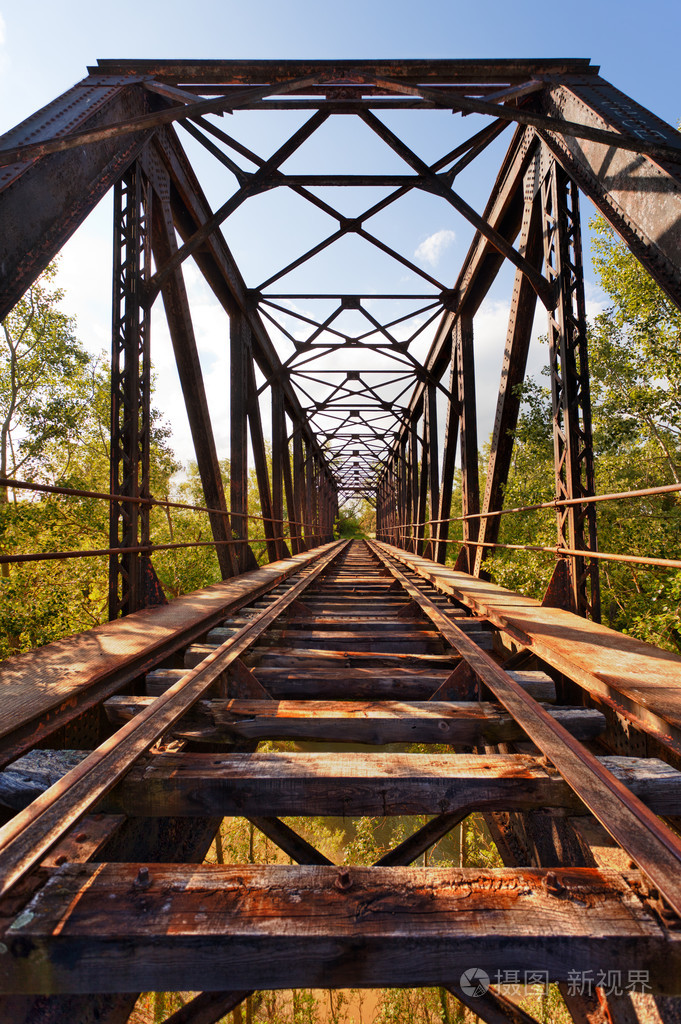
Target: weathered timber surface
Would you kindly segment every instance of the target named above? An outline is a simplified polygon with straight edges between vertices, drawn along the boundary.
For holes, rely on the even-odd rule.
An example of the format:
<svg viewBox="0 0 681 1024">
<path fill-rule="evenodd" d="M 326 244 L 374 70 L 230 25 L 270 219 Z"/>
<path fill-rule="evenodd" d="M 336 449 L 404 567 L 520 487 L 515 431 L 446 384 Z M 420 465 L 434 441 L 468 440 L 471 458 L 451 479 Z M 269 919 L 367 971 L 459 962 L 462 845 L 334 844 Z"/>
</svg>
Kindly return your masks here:
<svg viewBox="0 0 681 1024">
<path fill-rule="evenodd" d="M 283 577 L 301 568 L 330 546 L 326 545 L 313 551 L 276 562 L 263 568 L 179 598 L 165 606 L 146 609 L 7 660 L 0 665 L 0 738 L 49 713 L 56 717 L 62 706 L 73 715 L 80 713 L 82 706 L 76 706 L 74 699 L 95 688 L 99 700 L 110 683 L 110 692 L 142 672 L 163 655 L 178 649 L 219 621 L 230 609 L 241 605 Z M 63 724 L 64 717 L 60 716 L 54 727 Z"/>
<path fill-rule="evenodd" d="M 209 991 L 218 977 L 226 989 L 305 987 L 364 987 L 447 984 L 473 963 L 489 973 L 512 968 L 548 971 L 551 980 L 566 980 L 576 964 L 588 964 L 594 972 L 632 968 L 647 971 L 654 991 L 681 992 L 681 935 L 661 929 L 658 919 L 636 890 L 641 876 L 591 869 L 520 870 L 380 868 L 350 867 L 345 874 L 333 867 L 235 866 L 200 865 L 191 869 L 149 864 L 149 885 L 137 883 L 138 865 L 66 865 L 55 872 L 1 938 L 0 990 L 36 992 L 175 990 Z"/>
<path fill-rule="evenodd" d="M 516 641 L 593 694 L 611 696 L 626 710 L 630 710 L 643 724 L 649 725 L 681 743 L 681 657 L 558 608 L 543 607 L 537 601 L 407 552 L 390 545 L 384 545 L 391 556 L 414 569 L 478 614 L 486 616 Z"/>
<path fill-rule="evenodd" d="M 333 702 L 316 700 L 286 701 L 215 700 L 198 702 L 194 709 L 195 714 L 186 716 L 173 731 L 184 738 L 201 739 L 203 735 L 206 742 L 229 741 L 237 738 L 258 739 L 295 739 L 376 744 L 415 742 L 426 743 L 459 743 L 472 746 L 486 742 L 500 743 L 525 738 L 525 734 L 509 714 L 493 703 L 435 701 L 427 702 L 351 701 Z M 554 708 L 550 713 L 582 741 L 599 735 L 605 729 L 605 717 L 594 708 Z M 117 696 L 106 701 L 105 710 L 112 724 L 119 725 L 135 715 L 154 698 Z M 2 778 L 0 774 L 0 800 L 2 796 Z"/>
<path fill-rule="evenodd" d="M 476 809 L 519 810 L 540 807 L 563 807 L 577 813 L 584 806 L 561 777 L 530 755 L 468 755 L 369 753 L 285 753 L 179 754 L 167 753 L 156 755 L 132 769 L 99 806 L 97 810 L 134 816 L 256 815 L 271 816 L 300 815 L 385 815 L 450 813 L 465 807 Z M 660 760 L 607 757 L 602 761 L 657 813 L 673 815 L 681 813 L 681 774 Z"/>
<path fill-rule="evenodd" d="M 346 652 L 368 652 L 378 655 L 385 653 L 400 653 L 407 650 L 411 653 L 443 653 L 444 647 L 441 639 L 435 631 L 417 630 L 413 631 L 396 624 L 391 632 L 360 633 L 353 630 L 338 630 L 332 631 L 295 629 L 271 630 L 261 643 L 262 646 L 286 646 L 290 643 L 296 647 L 304 647 L 308 645 L 316 650 Z M 190 668 L 198 660 L 205 656 L 205 645 L 197 645 L 188 649 L 185 655 L 185 665 Z"/>
<path fill-rule="evenodd" d="M 257 668 L 256 674 L 273 698 L 290 699 L 310 697 L 332 700 L 354 700 L 377 699 L 422 701 L 431 697 L 449 673 L 440 674 L 399 672 L 391 668 L 378 675 L 375 669 L 366 669 L 299 672 L 284 668 L 267 671 Z M 146 692 L 151 696 L 161 695 L 179 676 L 169 674 L 175 670 L 151 672 L 146 679 Z"/>
<path fill-rule="evenodd" d="M 383 667 L 388 664 L 396 666 L 402 665 L 409 672 L 414 671 L 414 665 L 421 668 L 425 665 L 436 667 L 454 667 L 460 660 L 458 653 L 450 651 L 446 654 L 407 652 L 337 651 L 323 649 L 298 647 L 293 645 L 280 648 L 256 647 L 249 655 L 249 664 L 256 664 L 258 668 L 294 666 L 313 660 L 315 664 L 315 670 L 326 665 L 348 669 L 363 665 L 371 665 Z"/>
</svg>

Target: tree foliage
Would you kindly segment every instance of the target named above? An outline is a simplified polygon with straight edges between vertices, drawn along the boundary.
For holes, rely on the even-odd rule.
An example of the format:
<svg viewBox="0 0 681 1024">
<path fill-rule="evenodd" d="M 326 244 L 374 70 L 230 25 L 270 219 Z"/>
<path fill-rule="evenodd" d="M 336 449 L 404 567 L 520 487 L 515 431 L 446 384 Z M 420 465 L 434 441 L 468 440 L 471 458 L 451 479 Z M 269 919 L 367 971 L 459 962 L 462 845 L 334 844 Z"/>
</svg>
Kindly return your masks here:
<svg viewBox="0 0 681 1024">
<path fill-rule="evenodd" d="M 0 472 L 3 477 L 14 476 L 21 472 L 34 475 L 63 470 L 54 464 L 56 452 L 67 462 L 81 424 L 88 411 L 89 389 L 88 373 L 90 357 L 75 337 L 75 320 L 60 310 L 58 304 L 63 297 L 63 291 L 52 287 L 57 267 L 53 263 L 32 286 L 2 323 L 0 337 Z M 0 488 L 0 500 L 6 500 L 7 490 Z"/>
</svg>

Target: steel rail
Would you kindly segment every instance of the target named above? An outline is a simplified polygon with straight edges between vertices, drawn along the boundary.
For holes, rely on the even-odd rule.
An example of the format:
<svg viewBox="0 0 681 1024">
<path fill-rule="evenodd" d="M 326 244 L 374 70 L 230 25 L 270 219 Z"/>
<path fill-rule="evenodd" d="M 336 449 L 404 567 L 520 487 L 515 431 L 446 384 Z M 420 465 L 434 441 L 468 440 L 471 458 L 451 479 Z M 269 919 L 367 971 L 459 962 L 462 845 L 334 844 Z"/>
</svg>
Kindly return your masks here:
<svg viewBox="0 0 681 1024">
<path fill-rule="evenodd" d="M 11 819 L 0 831 L 0 897 L 6 894 L 63 836 L 65 832 L 94 807 L 173 724 L 192 707 L 229 666 L 245 653 L 286 609 L 341 553 L 349 542 L 336 542 L 331 551 L 321 552 L 313 569 L 252 621 L 240 629 L 195 667 L 186 673 L 152 704 L 101 744 L 78 765 Z"/>
<path fill-rule="evenodd" d="M 395 564 L 380 542 L 367 541 L 369 547 L 440 632 L 443 637 L 461 656 L 475 674 L 507 710 L 613 838 L 631 857 L 659 890 L 677 915 L 681 916 L 681 839 L 654 814 L 536 701 L 441 611 Z"/>
</svg>

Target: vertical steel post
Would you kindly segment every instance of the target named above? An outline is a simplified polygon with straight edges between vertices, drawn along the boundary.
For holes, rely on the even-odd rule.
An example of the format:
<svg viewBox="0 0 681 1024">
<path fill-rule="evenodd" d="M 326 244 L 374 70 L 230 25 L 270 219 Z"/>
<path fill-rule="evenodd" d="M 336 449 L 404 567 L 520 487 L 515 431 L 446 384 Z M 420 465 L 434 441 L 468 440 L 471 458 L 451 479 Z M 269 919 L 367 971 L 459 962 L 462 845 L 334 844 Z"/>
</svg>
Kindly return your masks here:
<svg viewBox="0 0 681 1024">
<path fill-rule="evenodd" d="M 572 499 L 594 495 L 595 487 L 587 342 L 578 189 L 563 169 L 552 160 L 550 168 L 542 183 L 542 196 L 545 272 L 556 288 L 556 309 L 549 313 L 549 364 L 552 394 L 555 484 L 557 499 Z M 595 505 L 591 503 L 559 507 L 557 514 L 558 546 L 586 552 L 597 550 L 596 519 Z M 597 561 L 578 555 L 568 556 L 571 610 L 600 621 L 600 593 Z"/>
<path fill-rule="evenodd" d="M 150 275 L 150 245 L 151 191 L 139 165 L 135 162 L 114 188 L 113 320 L 112 325 L 110 488 L 112 494 L 149 498 L 150 391 L 149 314 L 145 304 L 145 287 Z M 109 555 L 109 618 L 113 619 L 141 608 L 144 604 L 141 555 L 138 551 Z M 110 508 L 109 541 L 111 548 L 132 548 L 149 545 L 149 509 L 134 502 L 112 502 Z"/>
<path fill-rule="evenodd" d="M 410 460 L 411 494 L 411 534 L 409 550 L 414 553 L 418 553 L 417 546 L 417 528 L 415 524 L 419 521 L 419 471 L 417 419 L 415 413 L 410 425 Z"/>
<path fill-rule="evenodd" d="M 438 447 L 437 412 L 437 388 L 433 382 L 428 382 L 426 392 L 426 418 L 425 422 L 426 432 L 426 443 L 428 451 L 429 481 L 429 517 L 431 521 L 429 525 L 429 540 L 426 549 L 427 556 L 433 560 L 436 556 L 436 549 L 435 538 L 438 532 L 438 526 L 434 521 L 438 519 L 440 503 L 440 489 Z"/>
<path fill-rule="evenodd" d="M 474 516 L 480 511 L 475 381 L 473 338 L 473 318 L 464 312 L 457 319 L 454 330 L 454 342 L 456 349 L 458 396 L 460 407 L 460 434 L 462 481 L 462 516 Z M 469 572 L 474 564 L 474 549 L 464 543 L 455 564 L 457 569 Z M 463 541 L 475 540 L 478 534 L 479 520 L 463 518 Z"/>
<path fill-rule="evenodd" d="M 206 506 L 216 510 L 208 515 L 216 546 L 216 556 L 222 578 L 228 578 L 238 573 L 238 565 L 231 541 L 232 536 L 219 460 L 206 396 L 205 387 L 183 273 L 181 266 L 176 268 L 163 285 L 161 292 L 191 433 Z M 170 199 L 170 184 L 168 175 L 158 159 L 153 159 L 153 153 L 146 150 L 143 155 L 143 163 L 154 191 L 154 214 L 152 226 L 152 250 L 157 267 L 162 266 L 177 253 L 177 243 Z"/>
<path fill-rule="evenodd" d="M 277 531 L 273 519 L 270 479 L 267 461 L 254 363 L 252 354 L 249 350 L 247 362 L 248 394 L 247 412 L 250 429 L 251 439 L 264 534 L 266 542 L 268 561 L 273 562 L 278 558 Z"/>
<path fill-rule="evenodd" d="M 247 410 L 249 386 L 248 361 L 251 357 L 251 338 L 249 325 L 242 313 L 235 313 L 230 319 L 230 491 L 231 521 L 233 537 L 243 542 L 234 546 L 238 556 L 239 572 L 243 573 L 253 566 L 253 557 L 247 542 L 248 533 L 247 506 L 248 464 L 247 439 Z"/>
<path fill-rule="evenodd" d="M 485 513 L 499 511 L 503 503 L 503 493 L 509 474 L 515 434 L 521 401 L 519 387 L 524 379 L 537 298 L 536 293 L 525 275 L 518 269 L 515 276 L 498 399 L 490 451 L 478 538 L 479 543 L 495 543 L 499 538 L 500 516 L 485 518 Z M 526 173 L 523 217 L 518 249 L 539 270 L 543 257 L 541 202 L 534 194 L 535 176 L 535 162 Z M 473 574 L 479 576 L 487 550 L 483 546 L 475 549 Z"/>
<path fill-rule="evenodd" d="M 421 459 L 418 465 L 418 500 L 417 504 L 415 553 L 423 556 L 424 548 L 425 521 L 427 517 L 428 471 L 429 455 L 427 429 L 427 399 L 424 399 L 421 447 Z"/>
<path fill-rule="evenodd" d="M 283 514 L 283 495 L 285 483 L 285 461 L 289 459 L 288 452 L 283 391 L 281 385 L 278 381 L 274 381 L 271 386 L 272 459 L 272 515 L 274 519 L 274 527 L 276 531 L 276 545 L 279 558 L 286 557 L 289 553 L 285 538 Z M 293 544 L 293 534 L 289 528 L 292 546 Z"/>
<path fill-rule="evenodd" d="M 407 525 L 409 521 L 409 502 L 410 498 L 408 482 L 408 471 L 407 450 L 408 438 L 405 433 L 400 439 L 399 456 L 399 474 L 398 521 L 399 531 L 394 543 L 404 549 L 407 545 Z"/>
<path fill-rule="evenodd" d="M 449 532 L 456 454 L 458 443 L 459 424 L 461 413 L 461 406 L 458 397 L 457 347 L 451 339 L 451 348 L 449 386 L 449 395 L 446 414 L 442 474 L 438 515 L 439 522 L 437 528 L 438 542 L 434 558 L 444 565 L 446 560 Z"/>
<path fill-rule="evenodd" d="M 305 461 L 303 447 L 302 429 L 299 422 L 295 422 L 293 436 L 293 484 L 295 507 L 295 516 L 298 522 L 298 531 L 300 539 L 300 548 L 302 552 L 309 548 L 309 530 L 305 511 L 306 507 L 305 494 Z"/>
</svg>

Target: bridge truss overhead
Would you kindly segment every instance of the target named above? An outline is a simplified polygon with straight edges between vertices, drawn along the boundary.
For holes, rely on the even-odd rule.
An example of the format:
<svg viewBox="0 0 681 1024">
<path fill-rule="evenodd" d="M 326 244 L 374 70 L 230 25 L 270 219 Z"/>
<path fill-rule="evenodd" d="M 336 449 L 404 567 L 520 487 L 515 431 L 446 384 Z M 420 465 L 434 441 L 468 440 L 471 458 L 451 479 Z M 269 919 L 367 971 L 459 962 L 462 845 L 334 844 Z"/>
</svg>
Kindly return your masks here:
<svg viewBox="0 0 681 1024">
<path fill-rule="evenodd" d="M 588 59 L 542 61 L 100 61 L 80 84 L 3 137 L 0 206 L 4 223 L 0 297 L 3 316 L 109 188 L 124 189 L 126 206 L 117 201 L 116 314 L 114 328 L 114 482 L 117 492 L 146 497 L 144 359 L 149 360 L 148 311 L 160 295 L 164 302 L 223 577 L 252 566 L 246 531 L 247 438 L 249 427 L 270 559 L 329 538 L 338 503 L 362 496 L 377 506 L 379 536 L 421 553 L 427 531 L 430 556 L 444 560 L 458 443 L 466 519 L 458 566 L 479 574 L 487 543 L 497 540 L 500 508 L 537 298 L 548 313 L 556 463 L 556 498 L 569 502 L 594 493 L 578 191 L 583 189 L 676 303 L 681 302 L 678 133 L 603 80 Z M 229 316 L 231 327 L 231 479 L 228 512 L 204 390 L 184 275 L 191 256 Z M 478 492 L 474 317 L 506 260 L 516 272 L 487 481 L 482 496 Z M 557 544 L 563 550 L 564 597 L 581 614 L 599 615 L 597 565 L 584 552 L 596 549 L 594 507 L 577 503 L 559 509 Z M 111 557 L 111 614 L 141 606 L 140 553 Z M 431 246 L 474 235 L 458 278 L 442 273 L 431 252 L 413 247 L 427 222 L 447 225 L 430 239 Z M 248 243 L 268 256 L 241 272 L 235 258 L 252 204 L 263 203 L 272 227 Z M 111 547 L 148 544 L 143 517 L 118 504 L 112 508 Z M 479 211 L 484 162 L 499 147 L 507 149 L 486 205 Z M 260 399 L 267 392 L 273 450 L 273 479 L 267 478 Z M 188 154 L 210 183 L 210 204 Z M 288 539 L 281 520 L 286 496 Z"/>
<path fill-rule="evenodd" d="M 598 558 L 579 194 L 591 200 L 674 303 L 681 307 L 681 148 L 676 131 L 609 84 L 587 59 L 479 61 L 100 61 L 82 82 L 0 139 L 0 318 L 6 315 L 109 189 L 114 193 L 113 311 L 109 624 L 13 660 L 5 675 L 12 713 L 2 717 L 2 765 L 86 721 L 92 750 L 58 785 L 0 828 L 0 1007 L 20 1020 L 127 1019 L 133 993 L 150 984 L 205 990 L 181 1019 L 218 1020 L 256 988 L 311 983 L 332 965 L 329 984 L 394 984 L 449 984 L 447 970 L 465 968 L 473 926 L 451 895 L 466 887 L 480 913 L 496 913 L 523 965 L 541 948 L 575 1020 L 619 1024 L 639 1018 L 629 1004 L 567 993 L 565 948 L 580 950 L 606 971 L 638 943 L 659 995 L 681 993 L 679 836 L 658 818 L 680 821 L 681 715 L 679 659 L 599 625 Z M 223 583 L 155 609 L 149 509 L 151 313 L 164 307 Z M 496 542 L 536 312 L 546 315 L 555 461 L 556 571 L 545 605 L 504 591 L 484 578 L 484 556 Z M 335 868 L 276 815 L 342 812 L 379 814 L 387 791 L 392 814 L 426 811 L 434 818 L 365 873 Z M 413 741 L 414 731 L 433 744 L 446 732 L 458 752 L 417 769 L 411 753 L 383 762 L 362 754 L 365 790 L 332 759 L 238 758 L 262 738 L 381 743 Z M 225 312 L 230 482 L 225 486 L 195 337 L 190 260 Z M 251 867 L 248 904 L 242 868 L 190 873 L 172 860 L 202 860 L 223 814 L 247 813 L 252 821 L 297 863 L 286 877 Z M 423 881 L 407 866 L 474 808 L 487 810 L 506 868 Z M 476 343 L 476 316 L 503 281 L 509 270 L 509 313 L 486 480 L 480 486 L 477 400 L 490 375 Z M 599 872 L 567 816 L 598 820 L 641 872 Z M 376 507 L 376 541 L 364 546 L 332 542 L 338 509 L 359 498 Z M 250 457 L 257 477 L 267 567 L 257 568 L 247 495 Z M 485 1020 L 530 1021 L 500 992 L 474 1007 Z M 83 953 L 94 942 L 99 964 L 110 938 L 112 978 L 96 976 Z M 461 485 L 462 541 L 449 538 L 457 467 Z M 71 830 L 91 811 L 88 841 L 79 859 Z M 470 242 L 458 275 L 442 269 L 463 240 Z M 108 934 L 101 908 L 110 897 L 123 909 Z M 297 905 L 317 907 L 327 924 L 318 933 Z M 221 992 L 210 991 L 221 957 L 230 965 Z M 155 744 L 170 734 L 184 747 L 159 752 Z M 548 713 L 531 693 L 567 704 Z M 284 918 L 293 941 L 278 960 Z M 204 930 L 204 900 L 220 910 Z"/>
</svg>

